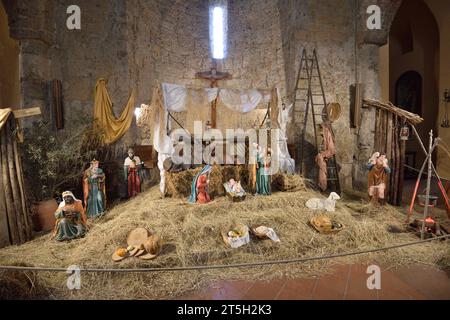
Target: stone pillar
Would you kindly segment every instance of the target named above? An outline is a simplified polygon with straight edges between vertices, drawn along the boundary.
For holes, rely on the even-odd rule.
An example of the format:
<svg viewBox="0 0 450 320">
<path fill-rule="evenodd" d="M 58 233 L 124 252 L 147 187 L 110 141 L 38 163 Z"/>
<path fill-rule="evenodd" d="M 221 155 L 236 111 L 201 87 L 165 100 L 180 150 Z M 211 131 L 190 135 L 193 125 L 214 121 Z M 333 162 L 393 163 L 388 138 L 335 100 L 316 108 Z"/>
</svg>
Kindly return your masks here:
<svg viewBox="0 0 450 320">
<path fill-rule="evenodd" d="M 47 83 L 51 79 L 50 58 L 50 52 L 54 33 L 51 24 L 53 13 L 49 4 L 49 0 L 37 1 L 24 1 L 2 0 L 8 16 L 8 21 L 11 37 L 20 41 L 20 101 L 21 107 L 27 107 L 36 106 L 41 107 L 44 118 L 49 118 L 49 110 L 47 94 Z M 27 126 L 33 119 L 24 120 L 24 125 Z"/>
</svg>

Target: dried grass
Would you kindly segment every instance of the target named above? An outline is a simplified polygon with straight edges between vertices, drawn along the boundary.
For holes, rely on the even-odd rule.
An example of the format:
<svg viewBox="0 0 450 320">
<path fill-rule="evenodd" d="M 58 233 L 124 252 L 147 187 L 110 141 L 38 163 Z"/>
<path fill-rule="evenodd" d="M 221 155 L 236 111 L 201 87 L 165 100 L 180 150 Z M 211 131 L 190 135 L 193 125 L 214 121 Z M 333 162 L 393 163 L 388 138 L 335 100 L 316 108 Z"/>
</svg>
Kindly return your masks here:
<svg viewBox="0 0 450 320">
<path fill-rule="evenodd" d="M 48 235 L 20 246 L 13 246 L 0 250 L 0 264 L 5 265 L 17 265 L 25 262 L 29 265 L 38 266 L 67 267 L 74 264 L 84 267 L 144 268 L 225 264 L 319 256 L 387 246 L 418 240 L 416 236 L 406 233 L 389 233 L 388 228 L 393 225 L 403 229 L 404 214 L 389 206 L 383 208 L 365 207 L 362 202 L 343 200 L 338 203 L 336 212 L 330 214 L 331 218 L 345 224 L 345 229 L 336 235 L 321 235 L 308 225 L 308 221 L 316 213 L 305 207 L 306 199 L 322 196 L 309 189 L 286 193 L 275 193 L 271 196 L 248 196 L 244 202 L 234 203 L 221 196 L 208 205 L 191 205 L 186 199 L 160 198 L 156 187 L 131 200 L 118 205 L 92 225 L 85 238 L 65 243 L 53 242 Z M 215 281 L 222 280 L 252 279 L 267 280 L 280 277 L 314 277 L 330 271 L 329 265 L 337 263 L 354 263 L 360 261 L 384 263 L 393 266 L 403 266 L 415 263 L 424 263 L 438 267 L 448 267 L 449 242 L 433 242 L 379 253 L 348 257 L 330 261 L 316 261 L 307 263 L 249 268 L 139 274 L 82 273 L 82 290 L 69 291 L 65 287 L 67 275 L 63 273 L 50 274 L 46 272 L 37 274 L 38 279 L 43 282 L 55 297 L 73 299 L 149 299 L 172 298 Z M 128 232 L 137 227 L 146 227 L 157 232 L 164 240 L 163 252 L 156 260 L 142 261 L 132 257 L 116 264 L 110 259 L 115 248 L 124 246 Z M 227 248 L 221 237 L 220 230 L 238 223 L 253 225 L 261 224 L 274 228 L 282 243 L 252 239 L 249 244 L 238 249 Z"/>
</svg>

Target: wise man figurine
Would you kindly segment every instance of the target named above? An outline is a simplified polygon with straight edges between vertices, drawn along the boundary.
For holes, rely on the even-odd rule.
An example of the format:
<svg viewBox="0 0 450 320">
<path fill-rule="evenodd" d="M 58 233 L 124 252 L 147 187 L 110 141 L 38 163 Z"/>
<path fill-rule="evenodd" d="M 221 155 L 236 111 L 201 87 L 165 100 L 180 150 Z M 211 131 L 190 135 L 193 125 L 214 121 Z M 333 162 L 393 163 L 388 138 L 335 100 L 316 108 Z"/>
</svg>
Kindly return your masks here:
<svg viewBox="0 0 450 320">
<path fill-rule="evenodd" d="M 83 177 L 83 189 L 86 212 L 88 218 L 95 218 L 103 215 L 106 209 L 105 175 L 103 171 L 99 166 L 99 161 L 94 159 L 91 163 L 90 167 L 84 172 Z"/>
<path fill-rule="evenodd" d="M 388 161 L 385 153 L 375 152 L 369 160 L 367 164 L 367 169 L 369 170 L 368 177 L 368 187 L 369 201 L 371 202 L 374 200 L 379 202 L 379 204 L 384 205 L 385 203 L 385 197 L 387 181 L 388 174 L 392 172 L 388 165 Z"/>
<path fill-rule="evenodd" d="M 70 240 L 82 237 L 86 231 L 86 215 L 81 200 L 76 199 L 71 191 L 65 191 L 62 195 L 63 199 L 55 213 L 56 223 L 53 232 L 53 238 L 58 241 Z"/>
<path fill-rule="evenodd" d="M 128 197 L 133 197 L 137 195 L 137 194 L 141 192 L 141 184 L 143 180 L 142 169 L 142 163 L 139 157 L 135 155 L 134 151 L 131 147 L 128 151 L 128 156 L 124 162 L 124 176 L 127 183 Z"/>
</svg>

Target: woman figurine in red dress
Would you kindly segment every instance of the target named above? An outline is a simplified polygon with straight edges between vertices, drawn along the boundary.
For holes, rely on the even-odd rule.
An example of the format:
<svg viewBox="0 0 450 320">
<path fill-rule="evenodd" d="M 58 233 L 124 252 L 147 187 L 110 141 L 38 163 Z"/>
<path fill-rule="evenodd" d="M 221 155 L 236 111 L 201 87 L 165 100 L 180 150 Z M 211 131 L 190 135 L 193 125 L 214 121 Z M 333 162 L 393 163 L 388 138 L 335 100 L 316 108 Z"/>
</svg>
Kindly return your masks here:
<svg viewBox="0 0 450 320">
<path fill-rule="evenodd" d="M 137 169 L 135 160 L 132 160 L 128 168 L 128 195 L 130 198 L 136 196 L 141 191 L 140 188 L 141 183 L 139 175 Z"/>
<path fill-rule="evenodd" d="M 209 181 L 206 175 L 202 175 L 198 178 L 197 183 L 197 193 L 198 191 L 197 198 L 197 203 L 202 204 L 210 203 L 211 199 L 208 193 L 207 189 Z"/>
<path fill-rule="evenodd" d="M 206 165 L 201 171 L 197 173 L 193 180 L 191 184 L 191 194 L 189 198 L 189 202 L 192 203 L 205 204 L 211 201 L 210 195 L 208 194 L 209 174 L 213 168 L 209 165 Z"/>
</svg>

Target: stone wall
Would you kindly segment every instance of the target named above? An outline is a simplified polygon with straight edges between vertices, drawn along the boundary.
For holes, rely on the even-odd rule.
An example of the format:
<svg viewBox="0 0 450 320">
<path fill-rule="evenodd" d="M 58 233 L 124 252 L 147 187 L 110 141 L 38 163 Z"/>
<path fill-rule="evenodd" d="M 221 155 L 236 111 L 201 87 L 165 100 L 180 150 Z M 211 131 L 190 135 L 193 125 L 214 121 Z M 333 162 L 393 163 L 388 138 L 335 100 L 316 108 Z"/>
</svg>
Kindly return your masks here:
<svg viewBox="0 0 450 320">
<path fill-rule="evenodd" d="M 274 0 L 233 0 L 228 3 L 228 56 L 218 64 L 219 69 L 232 74 L 234 80 L 221 82 L 220 86 L 235 88 L 269 88 L 277 86 L 283 88 L 285 79 L 284 75 L 278 9 Z M 209 70 L 212 64 L 210 51 L 209 34 L 209 7 L 207 1 L 195 0 L 194 1 L 178 2 L 168 10 L 161 26 L 159 63 L 157 69 L 158 79 L 163 82 L 178 83 L 195 86 L 209 86 L 208 81 L 195 79 L 195 74 L 200 71 Z"/>
<path fill-rule="evenodd" d="M 367 18 L 364 14 L 368 7 L 353 0 L 306 0 L 302 1 L 290 0 L 280 0 L 279 4 L 287 90 L 291 103 L 294 98 L 295 84 L 303 48 L 307 50 L 309 56 L 316 49 L 327 102 L 338 102 L 342 108 L 342 113 L 340 117 L 333 125 L 336 138 L 337 161 L 340 167 L 340 179 L 344 188 L 360 187 L 365 184 L 365 175 L 363 165 L 373 152 L 374 114 L 372 110 L 362 110 L 361 124 L 360 128 L 350 128 L 350 113 L 352 97 L 350 87 L 358 82 L 363 84 L 363 97 L 378 99 L 381 91 L 377 73 L 378 67 L 378 45 L 372 44 L 378 41 L 380 45 L 387 36 L 388 28 L 378 31 L 373 31 L 375 35 L 368 31 L 365 23 Z M 303 114 L 298 112 L 289 130 L 290 143 L 299 144 L 303 122 Z M 310 145 L 306 150 L 307 166 L 312 168 L 316 152 Z M 383 12 L 391 12 L 393 8 L 384 1 L 377 1 Z M 312 124 L 307 129 L 307 139 L 313 145 L 314 134 Z M 383 16 L 385 25 L 390 26 L 391 14 Z M 297 106 L 302 112 L 306 109 L 304 104 L 298 103 Z M 315 176 L 316 172 L 308 170 L 311 176 Z M 322 110 L 316 110 L 319 114 Z M 313 120 L 309 118 L 309 124 Z"/>
<path fill-rule="evenodd" d="M 2 0 L 8 14 L 11 36 L 21 42 L 21 102 L 23 106 L 38 105 L 43 108 L 45 117 L 49 117 L 48 84 L 51 79 L 60 79 L 63 83 L 64 109 L 67 122 L 81 114 L 92 115 L 94 82 L 100 77 L 108 78 L 108 88 L 114 103 L 114 111 L 118 114 L 125 105 L 133 87 L 137 90 L 137 103 L 149 103 L 152 89 L 158 81 L 208 87 L 208 81 L 195 79 L 195 72 L 207 70 L 211 67 L 209 42 L 208 1 L 198 0 L 186 1 L 164 0 L 77 0 L 82 12 L 82 30 L 68 30 L 65 25 L 67 17 L 66 8 L 73 3 L 67 0 L 52 0 L 21 2 Z M 362 166 L 372 151 L 373 131 L 373 115 L 371 111 L 363 111 L 361 130 L 350 129 L 350 87 L 357 79 L 364 84 L 364 97 L 375 98 L 379 97 L 378 62 L 378 47 L 387 36 L 388 28 L 373 33 L 356 26 L 365 26 L 365 6 L 354 0 L 229 0 L 229 21 L 228 56 L 218 67 L 233 74 L 233 80 L 220 82 L 220 86 L 238 88 L 262 88 L 279 87 L 285 100 L 294 87 L 301 47 L 317 50 L 328 101 L 340 102 L 343 110 L 341 117 L 334 125 L 337 141 L 337 157 L 341 170 L 341 178 L 345 187 L 352 188 L 352 181 L 362 185 L 365 177 Z M 120 143 L 124 146 L 135 143 L 139 144 L 149 133 L 136 128 L 135 124 Z M 289 130 L 289 143 L 298 143 L 300 123 L 298 117 Z M 382 6 L 383 12 L 391 12 L 400 1 L 372 0 Z M 384 14 L 383 26 L 390 26 L 390 14 Z"/>
</svg>

